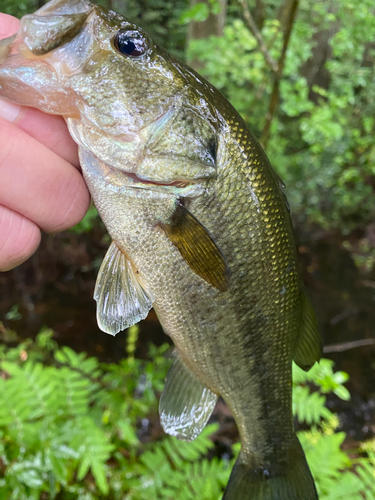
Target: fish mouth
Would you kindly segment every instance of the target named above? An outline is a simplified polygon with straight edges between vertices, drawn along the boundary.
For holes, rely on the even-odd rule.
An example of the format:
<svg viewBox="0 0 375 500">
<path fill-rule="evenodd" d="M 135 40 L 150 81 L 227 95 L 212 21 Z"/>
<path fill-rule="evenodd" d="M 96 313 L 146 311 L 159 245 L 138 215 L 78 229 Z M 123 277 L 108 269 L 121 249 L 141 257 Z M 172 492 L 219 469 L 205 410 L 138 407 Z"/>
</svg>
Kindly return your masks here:
<svg viewBox="0 0 375 500">
<path fill-rule="evenodd" d="M 177 180 L 169 182 L 165 182 L 152 180 L 143 179 L 139 177 L 134 173 L 122 172 L 127 181 L 134 187 L 147 188 L 151 189 L 153 187 L 175 188 L 180 189 L 185 189 L 190 187 L 199 184 L 199 180 Z"/>
<path fill-rule="evenodd" d="M 76 106 L 71 96 L 58 85 L 58 76 L 55 70 L 45 59 L 36 57 L 26 46 L 19 31 L 17 34 L 0 41 L 0 85 L 2 97 L 21 105 L 35 107 L 49 113 L 76 116 L 78 111 Z"/>
</svg>

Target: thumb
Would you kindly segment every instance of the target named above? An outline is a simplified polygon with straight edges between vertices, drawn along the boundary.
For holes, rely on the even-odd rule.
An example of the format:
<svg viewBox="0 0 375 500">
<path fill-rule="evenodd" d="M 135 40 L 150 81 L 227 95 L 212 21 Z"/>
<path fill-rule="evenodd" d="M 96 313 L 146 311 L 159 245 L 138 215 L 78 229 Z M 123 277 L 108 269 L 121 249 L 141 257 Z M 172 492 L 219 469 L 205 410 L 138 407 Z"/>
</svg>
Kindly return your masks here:
<svg viewBox="0 0 375 500">
<path fill-rule="evenodd" d="M 0 40 L 4 38 L 6 38 L 13 35 L 14 34 L 19 30 L 20 26 L 20 21 L 16 18 L 7 14 L 0 13 Z"/>
</svg>

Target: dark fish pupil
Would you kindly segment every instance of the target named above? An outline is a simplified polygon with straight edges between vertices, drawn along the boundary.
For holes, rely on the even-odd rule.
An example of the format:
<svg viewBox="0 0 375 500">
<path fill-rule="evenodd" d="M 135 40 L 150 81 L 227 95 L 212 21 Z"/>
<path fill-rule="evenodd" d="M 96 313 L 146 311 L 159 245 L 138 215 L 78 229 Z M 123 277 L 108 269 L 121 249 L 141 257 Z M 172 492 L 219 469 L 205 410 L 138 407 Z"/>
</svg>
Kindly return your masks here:
<svg viewBox="0 0 375 500">
<path fill-rule="evenodd" d="M 117 34 L 114 41 L 114 44 L 117 50 L 123 54 L 129 56 L 136 57 L 144 54 L 147 48 L 145 39 L 142 37 L 132 36 L 131 34 L 122 32 L 120 30 Z"/>
<path fill-rule="evenodd" d="M 130 55 L 135 51 L 136 47 L 135 43 L 132 40 L 127 39 L 119 41 L 119 48 L 121 52 L 127 55 Z"/>
</svg>

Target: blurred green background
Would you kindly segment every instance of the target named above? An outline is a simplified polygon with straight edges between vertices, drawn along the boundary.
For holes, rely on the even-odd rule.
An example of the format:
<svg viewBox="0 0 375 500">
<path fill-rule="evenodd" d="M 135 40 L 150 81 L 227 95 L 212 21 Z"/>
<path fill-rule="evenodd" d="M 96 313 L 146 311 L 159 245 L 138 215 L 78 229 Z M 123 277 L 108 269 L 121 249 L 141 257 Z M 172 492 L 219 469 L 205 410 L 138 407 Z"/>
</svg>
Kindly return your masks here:
<svg viewBox="0 0 375 500">
<path fill-rule="evenodd" d="M 259 138 L 278 174 L 285 182 L 293 216 L 303 279 L 314 304 L 330 358 L 306 376 L 296 371 L 294 395 L 296 423 L 322 499 L 375 499 L 375 349 L 374 345 L 375 297 L 375 162 L 374 114 L 375 6 L 372 0 L 279 0 L 208 0 L 201 2 L 194 0 L 111 0 L 98 2 L 123 14 L 147 30 L 154 40 L 194 67 L 227 96 Z M 93 206 L 83 221 L 70 232 L 44 236 L 40 250 L 25 264 L 0 276 L 0 334 L 2 341 L 0 390 L 0 499 L 172 499 L 219 500 L 237 450 L 237 430 L 222 401 L 213 414 L 213 425 L 193 444 L 181 444 L 162 435 L 156 410 L 168 363 L 166 341 L 153 312 L 139 327 L 113 339 L 97 330 L 92 294 L 96 273 L 109 241 Z M 43 1 L 0 0 L 0 11 L 19 17 L 44 5 Z"/>
</svg>

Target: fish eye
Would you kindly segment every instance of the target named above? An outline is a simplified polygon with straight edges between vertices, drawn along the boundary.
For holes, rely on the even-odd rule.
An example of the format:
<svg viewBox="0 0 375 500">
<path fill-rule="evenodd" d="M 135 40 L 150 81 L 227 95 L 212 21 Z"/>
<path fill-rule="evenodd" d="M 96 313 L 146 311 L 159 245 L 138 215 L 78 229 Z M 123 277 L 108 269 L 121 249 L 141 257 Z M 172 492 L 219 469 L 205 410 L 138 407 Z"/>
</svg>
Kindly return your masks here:
<svg viewBox="0 0 375 500">
<path fill-rule="evenodd" d="M 139 32 L 135 31 L 127 30 L 119 30 L 114 39 L 114 45 L 117 51 L 127 56 L 134 57 L 138 57 L 144 54 L 148 48 L 148 42 L 145 36 Z"/>
</svg>

